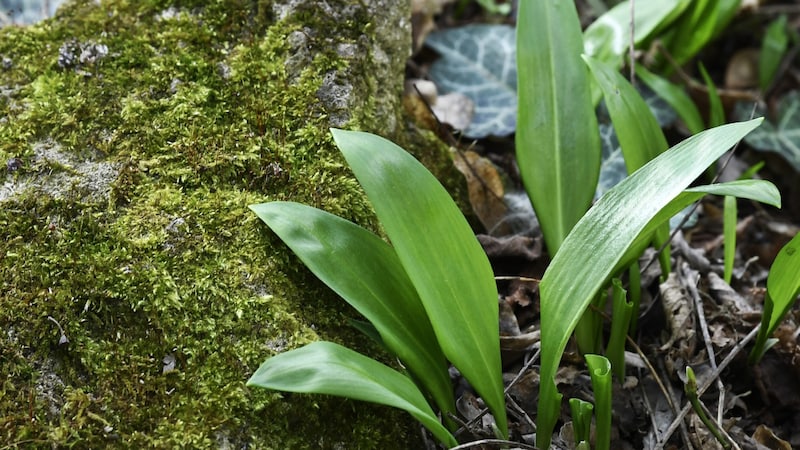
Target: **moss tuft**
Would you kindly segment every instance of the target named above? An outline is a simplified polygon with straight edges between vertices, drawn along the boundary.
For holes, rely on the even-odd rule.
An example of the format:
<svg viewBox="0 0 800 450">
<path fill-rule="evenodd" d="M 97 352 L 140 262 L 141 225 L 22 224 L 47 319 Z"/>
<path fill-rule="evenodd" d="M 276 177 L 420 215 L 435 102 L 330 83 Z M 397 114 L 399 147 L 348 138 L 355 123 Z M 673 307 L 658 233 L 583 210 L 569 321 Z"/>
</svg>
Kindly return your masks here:
<svg viewBox="0 0 800 450">
<path fill-rule="evenodd" d="M 380 16 L 357 1 L 325 1 L 338 16 L 332 19 L 301 5 L 282 9 L 267 1 L 76 0 L 67 3 L 53 19 L 28 27 L 0 29 L 0 55 L 11 60 L 11 68 L 0 70 L 0 161 L 18 158 L 22 166 L 7 174 L 0 196 L 0 327 L 0 440 L 12 448 L 53 446 L 155 448 L 407 448 L 417 441 L 416 427 L 406 415 L 376 406 L 335 398 L 282 394 L 246 388 L 244 382 L 267 356 L 324 337 L 379 355 L 345 324 L 352 312 L 315 280 L 248 209 L 248 204 L 277 199 L 303 201 L 377 230 L 371 207 L 332 144 L 327 127 L 342 120 L 348 128 L 375 130 L 414 149 L 420 160 L 459 181 L 448 162 L 447 149 L 403 127 L 398 97 L 386 91 L 369 71 L 369 61 L 379 61 L 383 72 L 399 78 L 405 54 L 374 58 L 382 48 Z M 347 90 L 357 93 L 348 103 L 336 103 Z"/>
</svg>

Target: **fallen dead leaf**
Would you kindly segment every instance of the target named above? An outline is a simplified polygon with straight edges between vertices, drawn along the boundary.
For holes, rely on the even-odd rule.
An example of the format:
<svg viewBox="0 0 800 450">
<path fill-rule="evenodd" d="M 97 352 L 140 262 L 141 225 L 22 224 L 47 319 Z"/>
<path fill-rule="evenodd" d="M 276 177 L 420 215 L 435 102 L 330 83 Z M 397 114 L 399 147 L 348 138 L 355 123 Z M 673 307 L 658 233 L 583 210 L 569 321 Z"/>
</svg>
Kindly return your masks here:
<svg viewBox="0 0 800 450">
<path fill-rule="evenodd" d="M 725 87 L 728 89 L 748 89 L 756 87 L 759 81 L 758 76 L 759 49 L 750 48 L 737 51 L 729 61 L 726 69 L 725 78 Z"/>
<path fill-rule="evenodd" d="M 507 207 L 503 201 L 504 187 L 498 170 L 489 160 L 471 151 L 464 151 L 455 155 L 454 160 L 456 168 L 465 176 L 467 182 L 469 198 L 473 210 L 486 229 L 494 232 L 502 222 L 507 212 Z"/>
<path fill-rule="evenodd" d="M 696 322 L 694 312 L 693 303 L 684 290 L 682 281 L 676 272 L 672 272 L 664 283 L 660 285 L 661 302 L 666 321 L 666 328 L 669 334 L 665 343 L 658 349 L 664 352 L 664 363 L 667 373 L 681 375 L 686 363 L 692 360 L 696 355 L 696 349 L 698 344 Z"/>
<path fill-rule="evenodd" d="M 770 428 L 762 424 L 757 427 L 752 437 L 759 444 L 771 450 L 791 450 L 792 448 L 788 442 L 776 436 Z"/>
</svg>

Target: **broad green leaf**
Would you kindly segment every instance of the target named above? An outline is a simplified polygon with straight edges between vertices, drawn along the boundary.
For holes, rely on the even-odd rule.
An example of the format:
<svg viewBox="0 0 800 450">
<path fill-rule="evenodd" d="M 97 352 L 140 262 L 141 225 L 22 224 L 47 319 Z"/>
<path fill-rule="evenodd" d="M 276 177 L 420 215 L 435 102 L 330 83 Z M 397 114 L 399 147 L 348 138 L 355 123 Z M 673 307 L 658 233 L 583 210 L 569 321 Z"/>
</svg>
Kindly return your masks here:
<svg viewBox="0 0 800 450">
<path fill-rule="evenodd" d="M 334 343 L 321 341 L 268 358 L 249 379 L 246 385 L 289 392 L 322 394 L 339 396 L 386 405 L 405 410 L 426 427 L 439 440 L 450 447 L 458 445 L 452 434 L 442 425 L 422 394 L 414 383 L 406 376 L 374 360 Z"/>
<path fill-rule="evenodd" d="M 603 63 L 585 55 L 584 60 L 590 69 L 602 91 L 606 106 L 611 117 L 625 160 L 629 173 L 634 172 L 667 149 L 668 145 L 660 126 L 649 108 L 637 91 L 617 70 Z"/>
<path fill-rule="evenodd" d="M 419 295 L 444 354 L 479 393 L 492 412 L 502 434 L 507 435 L 507 428 L 500 358 L 497 292 L 492 269 L 487 258 L 465 218 L 444 188 L 417 160 L 392 142 L 368 133 L 332 129 L 334 139 L 367 195 L 404 269 Z"/>
<path fill-rule="evenodd" d="M 514 28 L 506 25 L 470 25 L 431 33 L 424 42 L 442 56 L 431 65 L 429 76 L 437 85 L 441 93 L 459 92 L 470 98 L 475 103 L 475 111 L 469 128 L 464 131 L 465 136 L 473 138 L 482 138 L 490 135 L 505 136 L 514 132 L 516 125 L 517 98 L 516 93 L 516 77 Z"/>
<path fill-rule="evenodd" d="M 630 1 L 623 1 L 593 22 L 584 33 L 584 53 L 616 68 L 621 67 L 623 56 L 628 48 L 630 40 Z M 638 45 L 649 38 L 653 33 L 672 22 L 689 4 L 693 0 L 661 0 L 655 1 L 636 2 L 634 6 L 634 44 Z"/>
<path fill-rule="evenodd" d="M 800 294 L 800 234 L 796 234 L 794 238 L 781 248 L 770 269 L 767 282 L 767 291 L 761 325 L 751 357 L 751 362 L 760 359 L 766 349 L 768 338 L 777 328 Z"/>
<path fill-rule="evenodd" d="M 764 180 L 741 179 L 724 183 L 697 186 L 686 189 L 685 193 L 690 196 L 697 194 L 708 194 L 722 196 L 731 196 L 758 201 L 767 204 L 780 208 L 781 204 L 781 198 L 778 190 L 773 183 Z M 762 119 L 754 119 L 754 121 L 758 121 Z"/>
<path fill-rule="evenodd" d="M 759 57 L 759 85 L 762 91 L 766 90 L 772 82 L 774 76 L 779 66 L 788 45 L 787 20 L 786 14 L 779 17 L 768 26 L 763 40 Z"/>
<path fill-rule="evenodd" d="M 696 134 L 702 131 L 706 128 L 696 105 L 681 87 L 670 82 L 663 78 L 658 76 L 647 70 L 643 65 L 636 64 L 636 73 L 637 77 L 669 104 L 678 114 L 692 134 Z"/>
<path fill-rule="evenodd" d="M 540 284 L 542 350 L 537 445 L 541 448 L 548 448 L 552 431 L 557 420 L 561 396 L 558 392 L 554 379 L 564 348 L 581 315 L 598 291 L 604 287 L 634 241 L 662 208 L 666 206 L 699 176 L 713 162 L 740 139 L 760 124 L 762 118 L 746 122 L 730 124 L 708 130 L 691 137 L 658 156 L 604 195 L 577 224 L 551 262 Z"/>
<path fill-rule="evenodd" d="M 516 134 L 516 155 L 522 179 L 540 223 L 549 252 L 555 254 L 566 236 L 588 207 L 595 191 L 600 167 L 600 145 L 596 119 L 592 104 L 587 70 L 581 59 L 582 37 L 574 3 L 558 0 L 520 1 L 518 15 L 517 40 L 518 90 L 518 128 Z"/>
<path fill-rule="evenodd" d="M 668 144 L 659 124 L 647 105 L 634 87 L 616 70 L 599 61 L 584 57 L 603 93 L 604 100 L 612 120 L 624 157 L 628 173 L 632 173 L 660 154 L 668 148 Z M 665 224 L 655 235 L 656 246 L 661 247 L 669 238 L 669 225 Z M 661 265 L 664 276 L 668 275 L 670 268 L 670 249 L 665 247 L 660 256 Z"/>
<path fill-rule="evenodd" d="M 730 182 L 699 186 L 687 189 L 676 197 L 660 210 L 631 244 L 627 252 L 613 272 L 622 269 L 632 262 L 635 261 L 651 240 L 652 233 L 661 225 L 693 203 L 699 200 L 706 195 L 729 196 L 753 200 L 780 208 L 781 204 L 781 199 L 779 191 L 771 182 L 764 180 L 737 180 Z"/>
<path fill-rule="evenodd" d="M 432 327 L 417 293 L 393 249 L 378 237 L 367 230 L 339 217 L 309 206 L 291 202 L 272 202 L 249 206 L 292 250 L 315 275 L 369 320 L 378 332 L 384 345 L 401 360 L 434 397 L 439 408 L 445 412 L 454 412 L 454 400 L 445 357 L 438 345 Z"/>
<path fill-rule="evenodd" d="M 595 200 L 627 176 L 627 169 L 618 138 L 611 121 L 606 104 L 602 103 L 598 112 L 598 118 L 602 152 L 600 171 L 597 188 L 595 194 Z M 643 83 L 636 84 L 636 90 L 644 101 L 661 128 L 671 125 L 677 117 L 675 110 L 656 93 Z M 597 86 L 597 91 L 599 95 L 601 89 Z"/>
</svg>

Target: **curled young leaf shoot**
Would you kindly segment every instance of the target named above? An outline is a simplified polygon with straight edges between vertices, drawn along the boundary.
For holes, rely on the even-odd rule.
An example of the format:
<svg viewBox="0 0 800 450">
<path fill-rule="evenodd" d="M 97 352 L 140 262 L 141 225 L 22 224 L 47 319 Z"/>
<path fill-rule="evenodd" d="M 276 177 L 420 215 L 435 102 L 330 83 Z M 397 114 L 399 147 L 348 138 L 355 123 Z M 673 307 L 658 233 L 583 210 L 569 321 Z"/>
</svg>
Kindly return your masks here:
<svg viewBox="0 0 800 450">
<path fill-rule="evenodd" d="M 596 431 L 595 450 L 609 450 L 611 437 L 612 407 L 612 380 L 611 363 L 604 356 L 588 354 L 584 356 L 589 370 L 595 401 L 595 411 Z"/>
</svg>

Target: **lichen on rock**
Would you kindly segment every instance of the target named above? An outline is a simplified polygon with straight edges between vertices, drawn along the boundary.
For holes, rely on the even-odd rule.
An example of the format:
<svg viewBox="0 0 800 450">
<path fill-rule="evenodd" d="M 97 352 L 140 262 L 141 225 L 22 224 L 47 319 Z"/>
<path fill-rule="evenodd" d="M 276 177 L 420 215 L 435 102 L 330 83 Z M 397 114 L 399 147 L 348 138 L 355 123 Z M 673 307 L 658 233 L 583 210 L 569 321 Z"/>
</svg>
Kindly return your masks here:
<svg viewBox="0 0 800 450">
<path fill-rule="evenodd" d="M 0 441 L 12 446 L 248 448 L 414 448 L 418 440 L 417 426 L 402 412 L 337 398 L 285 394 L 245 388 L 244 382 L 267 356 L 323 337 L 377 356 L 380 351 L 346 325 L 353 312 L 315 279 L 246 206 L 267 200 L 293 200 L 319 207 L 378 231 L 371 207 L 333 145 L 327 129 L 332 125 L 373 131 L 426 152 L 418 156 L 445 179 L 456 180 L 446 152 L 423 135 L 412 132 L 400 113 L 403 65 L 410 46 L 407 4 L 382 1 L 107 0 L 69 0 L 52 19 L 27 27 L 0 29 L 0 159 L 7 167 L 0 189 L 0 362 Z"/>
</svg>

